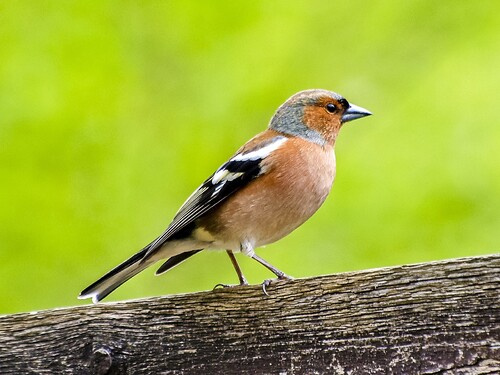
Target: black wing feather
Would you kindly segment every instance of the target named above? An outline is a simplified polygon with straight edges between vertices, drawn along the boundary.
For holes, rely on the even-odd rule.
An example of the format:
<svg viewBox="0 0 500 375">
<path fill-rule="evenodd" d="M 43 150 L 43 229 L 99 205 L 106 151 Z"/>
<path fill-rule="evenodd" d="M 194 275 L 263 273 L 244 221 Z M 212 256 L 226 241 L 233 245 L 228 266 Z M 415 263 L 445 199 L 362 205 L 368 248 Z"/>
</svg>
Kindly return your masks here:
<svg viewBox="0 0 500 375">
<path fill-rule="evenodd" d="M 153 241 L 145 257 L 146 258 L 163 245 L 168 240 L 175 236 L 186 227 L 191 225 L 199 218 L 215 207 L 235 192 L 247 184 L 261 173 L 261 164 L 262 158 L 255 157 L 247 159 L 234 157 L 224 164 L 201 185 L 187 200 L 180 209 L 169 226 L 163 234 Z M 227 171 L 231 178 L 224 178 L 214 181 L 214 177 L 221 171 Z M 266 145 L 284 137 L 278 136 L 267 141 Z"/>
</svg>

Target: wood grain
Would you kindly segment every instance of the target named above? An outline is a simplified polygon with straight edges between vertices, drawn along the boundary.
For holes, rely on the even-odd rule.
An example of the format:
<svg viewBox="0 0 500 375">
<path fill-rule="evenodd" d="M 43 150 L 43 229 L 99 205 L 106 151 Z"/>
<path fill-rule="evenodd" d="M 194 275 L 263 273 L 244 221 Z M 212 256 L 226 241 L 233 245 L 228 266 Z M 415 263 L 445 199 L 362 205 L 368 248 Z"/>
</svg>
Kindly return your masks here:
<svg viewBox="0 0 500 375">
<path fill-rule="evenodd" d="M 500 255 L 491 255 L 325 276 L 275 283 L 268 288 L 269 297 L 263 295 L 259 285 L 114 303 L 110 303 L 0 316 L 0 374 L 315 374 L 500 374 Z"/>
</svg>

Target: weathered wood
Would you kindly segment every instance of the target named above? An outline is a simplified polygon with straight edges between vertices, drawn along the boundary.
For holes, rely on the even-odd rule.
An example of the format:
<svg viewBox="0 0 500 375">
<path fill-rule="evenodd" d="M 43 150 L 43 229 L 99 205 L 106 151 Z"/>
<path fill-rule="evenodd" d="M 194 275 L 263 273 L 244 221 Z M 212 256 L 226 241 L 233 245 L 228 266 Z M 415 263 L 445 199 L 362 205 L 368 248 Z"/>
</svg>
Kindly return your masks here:
<svg viewBox="0 0 500 375">
<path fill-rule="evenodd" d="M 161 373 L 238 374 L 500 374 L 500 254 L 334 275 L 274 283 L 268 289 L 270 297 L 263 295 L 259 286 L 239 287 L 185 295 L 180 295 L 11 315 L 0 317 L 0 374 L 157 374 Z"/>
</svg>

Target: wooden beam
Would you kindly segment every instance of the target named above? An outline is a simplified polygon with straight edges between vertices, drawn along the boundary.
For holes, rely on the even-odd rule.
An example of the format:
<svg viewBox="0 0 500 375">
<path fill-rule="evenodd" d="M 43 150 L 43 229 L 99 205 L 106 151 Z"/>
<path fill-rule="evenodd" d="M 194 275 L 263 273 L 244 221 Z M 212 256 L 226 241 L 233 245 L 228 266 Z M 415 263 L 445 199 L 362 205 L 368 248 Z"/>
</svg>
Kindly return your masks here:
<svg viewBox="0 0 500 375">
<path fill-rule="evenodd" d="M 500 374 L 500 254 L 494 255 L 346 273 L 274 283 L 268 289 L 269 297 L 263 295 L 260 286 L 247 286 L 183 295 L 178 295 L 1 316 L 0 321 L 0 374 L 185 374 Z"/>
</svg>

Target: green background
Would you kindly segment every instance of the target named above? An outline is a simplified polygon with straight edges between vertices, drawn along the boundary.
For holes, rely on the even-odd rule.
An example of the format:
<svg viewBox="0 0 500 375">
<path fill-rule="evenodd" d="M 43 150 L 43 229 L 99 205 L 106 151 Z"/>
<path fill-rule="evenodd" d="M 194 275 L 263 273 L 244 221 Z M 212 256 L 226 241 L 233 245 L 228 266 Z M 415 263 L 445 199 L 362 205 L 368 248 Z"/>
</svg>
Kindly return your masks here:
<svg viewBox="0 0 500 375">
<path fill-rule="evenodd" d="M 251 1 L 203 2 L 169 1 L 8 1 L 0 3 L 0 314 L 88 303 L 75 298 L 82 289 L 162 232 L 186 197 L 247 139 L 264 129 L 275 109 L 290 95 L 306 88 L 324 88 L 339 92 L 350 101 L 372 111 L 375 115 L 346 125 L 337 143 L 337 179 L 328 201 L 314 217 L 290 236 L 259 251 L 260 255 L 289 274 L 298 277 L 498 252 L 500 248 L 500 34 L 498 1 Z M 211 289 L 217 283 L 233 283 L 237 280 L 228 258 L 221 252 L 203 252 L 162 277 L 154 277 L 152 268 L 128 282 L 107 300 L 114 300 Z M 258 283 L 272 275 L 257 263 L 238 255 L 249 282 Z"/>
</svg>

